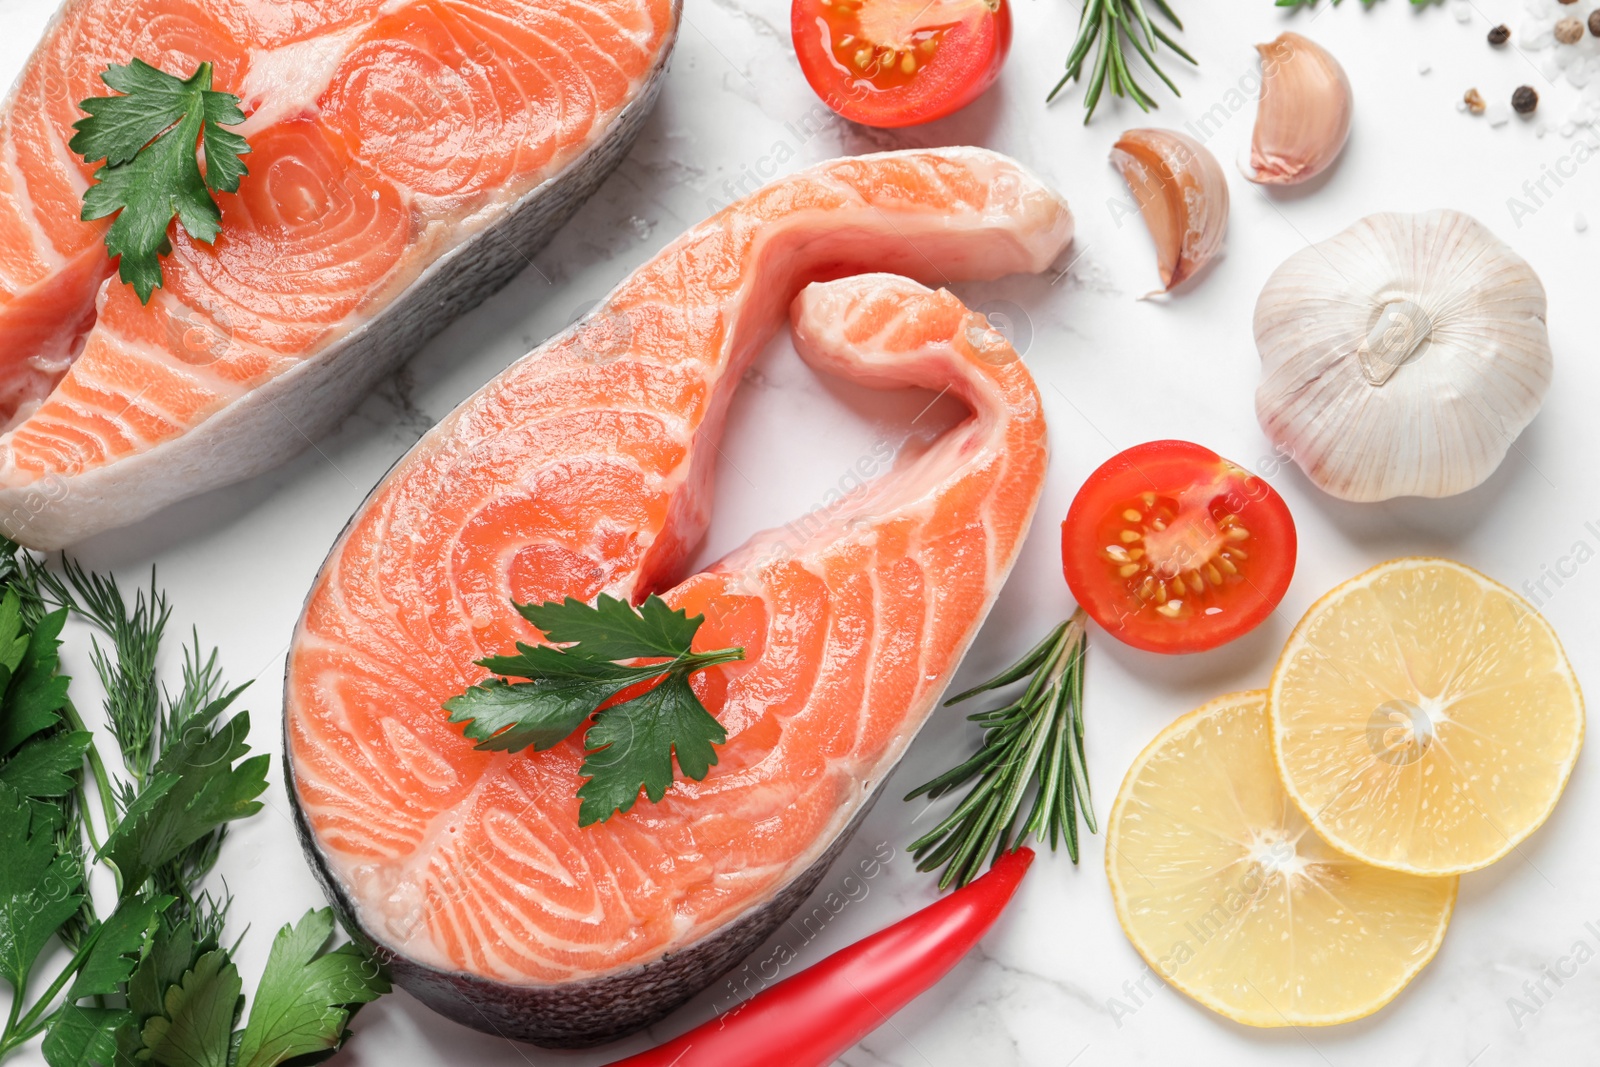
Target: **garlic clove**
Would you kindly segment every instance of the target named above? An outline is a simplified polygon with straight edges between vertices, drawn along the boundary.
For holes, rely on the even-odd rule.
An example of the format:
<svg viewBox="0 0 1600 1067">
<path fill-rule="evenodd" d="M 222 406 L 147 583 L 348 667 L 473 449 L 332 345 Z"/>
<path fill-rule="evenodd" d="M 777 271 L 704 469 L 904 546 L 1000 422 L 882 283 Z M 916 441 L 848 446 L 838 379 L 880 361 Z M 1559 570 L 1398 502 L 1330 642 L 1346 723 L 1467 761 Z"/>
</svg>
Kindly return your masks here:
<svg viewBox="0 0 1600 1067">
<path fill-rule="evenodd" d="M 1353 110 L 1352 90 L 1344 69 L 1327 50 L 1297 33 L 1285 32 L 1272 42 L 1256 46 L 1262 62 L 1261 95 L 1246 177 L 1259 184 L 1293 185 L 1309 180 L 1329 167 L 1342 151 L 1349 135 Z"/>
<path fill-rule="evenodd" d="M 1214 156 L 1194 138 L 1172 130 L 1145 128 L 1126 131 L 1112 149 L 1111 159 L 1132 191 L 1156 245 L 1159 271 L 1164 291 L 1169 291 L 1199 271 L 1222 247 L 1229 214 L 1229 195 L 1225 174 Z"/>
<path fill-rule="evenodd" d="M 1379 501 L 1401 496 L 1443 497 L 1463 492 L 1485 482 L 1538 412 L 1551 381 L 1553 358 L 1548 338 L 1545 290 L 1531 267 L 1476 220 L 1456 211 L 1435 211 L 1419 215 L 1383 214 L 1367 217 L 1329 240 L 1296 252 L 1273 273 L 1258 299 L 1254 327 L 1263 370 L 1256 398 L 1258 418 L 1266 435 L 1322 489 L 1347 501 Z"/>
</svg>

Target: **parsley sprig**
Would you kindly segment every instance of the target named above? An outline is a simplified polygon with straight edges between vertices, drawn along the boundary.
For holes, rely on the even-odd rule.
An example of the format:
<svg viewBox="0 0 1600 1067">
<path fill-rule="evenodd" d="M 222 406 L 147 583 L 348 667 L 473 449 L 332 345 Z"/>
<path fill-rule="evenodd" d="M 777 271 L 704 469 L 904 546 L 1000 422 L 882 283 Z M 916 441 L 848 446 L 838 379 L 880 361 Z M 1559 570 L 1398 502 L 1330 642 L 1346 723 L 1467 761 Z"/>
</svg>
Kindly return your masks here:
<svg viewBox="0 0 1600 1067">
<path fill-rule="evenodd" d="M 64 560 L 60 574 L 0 539 L 0 986 L 10 987 L 10 1004 L 0 1036 L 0 1058 L 43 1033 L 41 1051 L 50 1066 L 204 1064 L 219 1067 L 264 1067 L 326 1055 L 349 1036 L 344 1026 L 356 1008 L 389 990 L 381 968 L 356 945 L 331 946 L 332 912 L 317 909 L 278 934 L 241 1029 L 244 983 L 222 938 L 230 900 L 198 889 L 215 862 L 229 823 L 260 810 L 268 757 L 248 753 L 249 714 L 229 710 L 242 689 L 223 684 L 215 651 L 203 656 L 197 638 L 186 651 L 176 693 L 160 685 L 156 663 L 171 610 L 154 584 L 127 600 L 117 583 Z M 108 770 L 70 698 L 58 655 L 63 624 L 74 615 L 98 630 L 89 658 L 106 692 L 107 724 L 121 756 L 121 773 Z M 101 919 L 91 900 L 85 839 L 117 890 L 111 914 Z M 40 992 L 34 978 L 54 941 L 68 958 Z M 97 806 L 103 837 L 88 811 Z"/>
<path fill-rule="evenodd" d="M 514 606 L 525 619 L 543 632 L 550 645 L 516 644 L 516 654 L 489 657 L 476 662 L 496 676 L 445 702 L 451 722 L 466 723 L 465 735 L 481 749 L 507 751 L 550 749 L 595 718 L 584 737 L 586 753 L 581 770 L 588 780 L 578 789 L 580 825 L 587 826 L 633 808 L 641 788 L 652 803 L 660 800 L 673 781 L 673 757 L 686 777 L 699 782 L 718 761 L 714 746 L 726 743 L 726 732 L 695 695 L 688 678 L 695 671 L 745 658 L 742 647 L 694 653 L 692 642 L 705 617 L 689 617 L 652 594 L 637 608 L 603 593 L 592 606 L 570 597 L 564 601 Z M 628 697 L 624 692 L 654 682 Z"/>
<path fill-rule="evenodd" d="M 135 58 L 127 65 L 111 64 L 100 78 L 121 95 L 84 99 L 79 106 L 88 116 L 75 123 L 69 147 L 88 163 L 105 160 L 85 194 L 81 218 L 91 220 L 117 215 L 104 237 L 109 254 L 120 257 L 119 275 L 146 304 L 163 279 L 159 258 L 172 252 L 167 230 L 174 216 L 193 238 L 211 244 L 219 230 L 221 215 L 212 191 L 235 192 L 247 170 L 240 157 L 251 151 L 244 137 L 222 127 L 245 121 L 238 96 L 212 90 L 212 64 L 202 62 L 190 78 L 183 80 Z M 197 150 L 204 154 L 205 166 L 202 172 Z"/>
</svg>

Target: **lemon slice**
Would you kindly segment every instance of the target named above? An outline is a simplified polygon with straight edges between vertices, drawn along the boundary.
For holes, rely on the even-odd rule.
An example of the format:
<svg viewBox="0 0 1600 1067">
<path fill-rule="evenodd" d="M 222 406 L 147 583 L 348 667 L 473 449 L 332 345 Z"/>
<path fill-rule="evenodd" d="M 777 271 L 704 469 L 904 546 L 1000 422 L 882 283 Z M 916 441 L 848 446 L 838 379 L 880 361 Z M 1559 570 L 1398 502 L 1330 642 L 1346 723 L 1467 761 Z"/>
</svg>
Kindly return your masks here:
<svg viewBox="0 0 1600 1067">
<path fill-rule="evenodd" d="M 1285 788 L 1318 832 L 1337 848 L 1369 863 L 1415 874 L 1446 875 L 1482 868 L 1505 855 L 1546 820 L 1574 767 L 1584 732 L 1583 702 L 1576 678 L 1553 630 L 1531 605 L 1511 591 L 1463 565 L 1442 559 L 1406 558 L 1381 565 L 1337 587 L 1314 605 L 1292 633 L 1268 690 L 1276 757 Z"/>
<path fill-rule="evenodd" d="M 1321 842 L 1286 796 L 1274 768 L 1264 692 L 1224 696 L 1179 719 L 1160 733 L 1132 765 L 1111 810 L 1107 831 L 1107 873 L 1120 922 L 1136 949 L 1165 980 L 1212 1010 L 1253 1027 L 1327 1025 L 1364 1017 L 1389 1002 L 1435 956 L 1456 900 L 1457 878 L 1417 878 L 1361 863 Z"/>
</svg>

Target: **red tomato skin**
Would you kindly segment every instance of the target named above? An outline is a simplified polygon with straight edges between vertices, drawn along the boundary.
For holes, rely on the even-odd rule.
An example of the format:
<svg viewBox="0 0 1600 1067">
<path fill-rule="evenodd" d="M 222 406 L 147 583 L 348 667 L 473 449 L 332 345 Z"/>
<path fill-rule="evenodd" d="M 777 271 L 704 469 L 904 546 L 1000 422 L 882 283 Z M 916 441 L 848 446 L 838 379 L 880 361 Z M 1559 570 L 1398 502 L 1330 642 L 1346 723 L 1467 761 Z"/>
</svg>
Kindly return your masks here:
<svg viewBox="0 0 1600 1067">
<path fill-rule="evenodd" d="M 823 103 L 840 116 L 863 125 L 888 129 L 917 125 L 945 117 L 973 102 L 995 82 L 1010 50 L 1013 30 L 1008 0 L 997 0 L 994 12 L 975 21 L 976 33 L 961 25 L 953 26 L 946 34 L 935 57 L 911 86 L 893 90 L 858 89 L 847 72 L 840 70 L 830 48 L 831 37 L 816 0 L 793 0 L 791 11 L 791 36 L 804 76 Z"/>
<path fill-rule="evenodd" d="M 1166 654 L 1185 654 L 1210 650 L 1250 632 L 1276 610 L 1292 579 L 1298 552 L 1297 534 L 1287 505 L 1268 483 L 1200 445 L 1182 441 L 1166 440 L 1137 445 L 1109 459 L 1088 478 L 1075 498 L 1062 525 L 1063 572 L 1075 599 L 1104 630 L 1124 643 L 1141 650 Z M 1248 565 L 1249 587 L 1242 604 L 1228 610 L 1220 621 L 1192 617 L 1181 620 L 1165 620 L 1125 588 L 1111 583 L 1095 540 L 1096 526 L 1110 507 L 1122 507 L 1120 494 L 1144 484 L 1168 489 L 1186 472 L 1225 474 L 1229 483 L 1225 496 L 1229 509 L 1247 518 L 1254 535 L 1249 543 L 1255 561 Z"/>
</svg>

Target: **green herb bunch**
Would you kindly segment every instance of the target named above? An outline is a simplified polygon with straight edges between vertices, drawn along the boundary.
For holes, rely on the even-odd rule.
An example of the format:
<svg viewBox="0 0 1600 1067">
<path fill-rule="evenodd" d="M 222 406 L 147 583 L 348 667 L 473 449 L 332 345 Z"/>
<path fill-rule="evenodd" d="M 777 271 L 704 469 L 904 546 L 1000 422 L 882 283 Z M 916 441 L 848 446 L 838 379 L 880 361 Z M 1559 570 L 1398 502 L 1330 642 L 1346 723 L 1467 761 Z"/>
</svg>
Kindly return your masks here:
<svg viewBox="0 0 1600 1067">
<path fill-rule="evenodd" d="M 59 574 L 0 538 L 0 982 L 10 990 L 10 1005 L 0 1037 L 0 1058 L 42 1034 L 41 1051 L 51 1067 L 170 1065 L 218 1067 L 264 1067 L 328 1054 L 344 1041 L 349 1015 L 390 988 L 378 964 L 353 944 L 332 948 L 332 913 L 316 909 L 277 934 L 242 1028 L 243 982 L 223 937 L 230 900 L 199 889 L 215 863 L 229 823 L 259 811 L 269 757 L 249 754 L 249 713 L 229 711 L 242 690 L 224 685 L 215 653 L 203 654 L 197 635 L 186 649 L 176 692 L 162 687 L 156 666 L 171 610 L 153 583 L 128 602 L 116 582 L 65 561 Z M 89 656 L 106 694 L 105 722 L 119 750 L 121 771 L 109 769 L 69 694 L 69 679 L 60 673 L 60 635 L 70 615 L 100 631 Z M 116 897 L 107 914 L 97 909 L 88 881 L 96 864 L 110 874 Z M 48 980 L 35 974 L 42 958 L 68 957 Z M 53 941 L 65 950 L 46 957 Z"/>
</svg>

